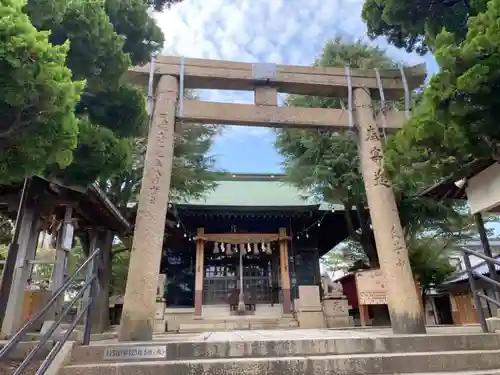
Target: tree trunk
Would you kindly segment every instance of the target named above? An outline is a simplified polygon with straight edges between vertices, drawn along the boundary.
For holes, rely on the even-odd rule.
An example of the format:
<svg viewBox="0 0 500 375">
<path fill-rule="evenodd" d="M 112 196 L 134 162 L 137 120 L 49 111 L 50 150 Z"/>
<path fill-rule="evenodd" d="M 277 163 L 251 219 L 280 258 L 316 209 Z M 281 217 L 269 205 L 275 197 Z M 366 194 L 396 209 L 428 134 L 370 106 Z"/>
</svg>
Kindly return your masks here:
<svg viewBox="0 0 500 375">
<path fill-rule="evenodd" d="M 379 268 L 380 266 L 379 260 L 374 237 L 373 231 L 370 227 L 370 217 L 362 204 L 356 204 L 356 210 L 360 224 L 361 232 L 361 240 L 360 242 L 365 253 L 367 257 L 371 268 Z"/>
<path fill-rule="evenodd" d="M 368 262 L 370 266 L 370 268 L 379 268 L 380 264 L 378 258 L 377 250 L 376 246 L 374 246 L 372 239 L 373 236 L 369 232 L 368 236 L 362 236 L 361 246 L 368 259 Z"/>
</svg>

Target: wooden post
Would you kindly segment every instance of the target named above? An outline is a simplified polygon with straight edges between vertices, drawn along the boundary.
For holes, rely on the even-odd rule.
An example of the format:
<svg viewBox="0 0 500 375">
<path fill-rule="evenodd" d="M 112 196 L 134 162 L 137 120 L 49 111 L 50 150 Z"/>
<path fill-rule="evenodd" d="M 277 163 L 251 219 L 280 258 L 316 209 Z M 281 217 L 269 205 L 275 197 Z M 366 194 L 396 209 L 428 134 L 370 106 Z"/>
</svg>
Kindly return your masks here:
<svg viewBox="0 0 500 375">
<path fill-rule="evenodd" d="M 362 327 L 365 327 L 369 321 L 369 305 L 363 305 L 359 304 L 358 306 L 360 315 L 360 323 Z"/>
<path fill-rule="evenodd" d="M 99 293 L 97 296 L 97 300 L 94 309 L 93 315 L 92 332 L 95 333 L 103 333 L 107 331 L 110 323 L 109 311 L 110 284 L 112 276 L 112 246 L 114 235 L 114 233 L 110 231 L 106 231 L 99 234 L 98 245 L 100 249 L 100 261 L 97 265 L 101 268 L 98 273 Z"/>
<path fill-rule="evenodd" d="M 286 237 L 286 228 L 280 228 L 279 231 L 280 239 L 279 243 L 280 251 L 280 260 L 281 280 L 283 299 L 283 313 L 288 314 L 292 313 L 291 304 L 290 277 L 289 272 L 288 246 L 288 240 Z"/>
<path fill-rule="evenodd" d="M 277 102 L 277 97 L 278 93 L 276 88 L 274 87 L 265 86 L 255 87 L 255 105 L 272 106 L 276 107 L 278 103 Z"/>
<path fill-rule="evenodd" d="M 479 213 L 474 214 L 474 218 L 475 222 L 480 238 L 484 254 L 492 259 L 493 257 L 492 251 L 489 242 L 483 220 L 482 213 L 478 212 Z M 487 262 L 487 266 L 489 271 L 490 278 L 496 281 L 499 281 L 495 267 L 491 262 Z M 497 302 L 500 298 L 499 288 L 495 285 L 490 285 L 493 289 L 494 295 Z M 495 307 L 498 311 L 496 305 Z"/>
<path fill-rule="evenodd" d="M 176 106 L 179 92 L 177 78 L 173 76 L 163 75 L 159 81 L 156 94 L 156 100 L 152 124 L 149 132 L 146 156 L 137 214 L 126 289 L 120 327 L 118 337 L 120 341 L 147 341 L 152 340 L 156 302 L 156 292 L 161 258 L 170 185 L 174 144 L 174 129 L 176 117 Z"/>
<path fill-rule="evenodd" d="M 1 329 L 1 336 L 5 337 L 13 334 L 21 327 L 24 322 L 26 317 L 21 316 L 25 296 L 25 292 L 32 269 L 32 265 L 28 262 L 35 259 L 39 232 L 39 212 L 35 202 L 34 206 L 25 206 L 21 221 L 16 225 L 19 225 L 19 245 L 9 298 L 7 305 L 0 308 L 5 310 L 3 323 Z"/>
<path fill-rule="evenodd" d="M 198 228 L 197 234 L 196 247 L 196 262 L 195 285 L 195 299 L 194 297 L 195 305 L 195 316 L 202 316 L 203 293 L 204 273 L 204 240 L 201 238 L 204 234 L 204 228 Z"/>
<path fill-rule="evenodd" d="M 56 254 L 54 266 L 52 273 L 50 287 L 51 292 L 53 293 L 59 289 L 68 277 L 67 271 L 68 255 L 72 248 L 66 248 L 64 241 L 66 234 L 70 228 L 67 227 L 72 224 L 72 216 L 73 208 L 69 206 L 66 206 L 61 230 L 57 233 L 56 248 Z M 46 320 L 57 320 L 62 312 L 64 300 L 64 296 L 60 296 L 57 302 L 55 303 L 51 313 L 46 318 Z"/>
<path fill-rule="evenodd" d="M 21 224 L 23 221 L 24 213 L 31 198 L 32 193 L 34 189 L 32 187 L 32 178 L 26 178 L 24 181 L 17 213 L 13 237 L 9 245 L 8 252 L 2 275 L 0 279 L 0 306 L 8 306 L 9 302 L 16 265 L 18 261 Z M 2 329 L 3 323 L 7 308 L 0 308 L 0 330 Z"/>
<path fill-rule="evenodd" d="M 408 254 L 391 183 L 385 175 L 383 168 L 383 158 L 381 142 L 369 91 L 364 88 L 358 88 L 353 91 L 356 110 L 357 122 L 360 128 L 359 135 L 361 168 L 364 181 L 381 269 L 385 275 L 388 291 L 388 305 L 393 331 L 398 334 L 425 333 L 425 324 L 420 302 L 420 298 L 415 287 L 415 283 L 410 266 Z"/>
</svg>

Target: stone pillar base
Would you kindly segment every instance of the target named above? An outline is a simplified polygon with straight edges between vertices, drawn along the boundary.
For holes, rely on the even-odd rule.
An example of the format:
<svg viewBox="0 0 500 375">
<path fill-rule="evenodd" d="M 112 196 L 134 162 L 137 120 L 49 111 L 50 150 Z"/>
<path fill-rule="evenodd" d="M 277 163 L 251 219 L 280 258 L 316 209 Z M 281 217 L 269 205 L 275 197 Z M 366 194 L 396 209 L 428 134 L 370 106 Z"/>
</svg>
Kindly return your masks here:
<svg viewBox="0 0 500 375">
<path fill-rule="evenodd" d="M 492 317 L 486 319 L 488 330 L 488 331 L 493 333 L 499 331 L 500 331 L 500 318 L 496 317 Z"/>
<path fill-rule="evenodd" d="M 326 328 L 334 328 L 349 327 L 354 325 L 355 324 L 351 324 L 351 319 L 348 317 L 326 317 Z"/>
<path fill-rule="evenodd" d="M 298 311 L 297 314 L 297 318 L 300 328 L 310 329 L 315 328 L 326 328 L 324 316 L 322 311 Z"/>
<path fill-rule="evenodd" d="M 325 317 L 327 329 L 328 328 L 345 327 L 350 326 L 349 313 L 349 305 L 347 299 L 341 298 L 337 299 L 325 299 L 323 302 L 323 309 Z"/>
</svg>

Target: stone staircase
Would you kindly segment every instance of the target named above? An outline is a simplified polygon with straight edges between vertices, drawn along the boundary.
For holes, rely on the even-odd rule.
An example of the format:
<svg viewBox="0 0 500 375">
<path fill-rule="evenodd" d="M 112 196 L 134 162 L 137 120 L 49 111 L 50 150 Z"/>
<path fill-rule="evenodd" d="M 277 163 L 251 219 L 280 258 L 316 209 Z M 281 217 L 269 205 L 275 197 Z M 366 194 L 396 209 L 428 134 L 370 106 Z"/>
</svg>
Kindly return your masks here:
<svg viewBox="0 0 500 375">
<path fill-rule="evenodd" d="M 500 375 L 500 334 L 453 334 L 396 336 L 355 331 L 301 330 L 289 330 L 274 335 L 261 331 L 263 336 L 271 339 L 248 339 L 259 336 L 250 330 L 245 338 L 244 331 L 225 333 L 227 337 L 232 336 L 232 340 L 224 340 L 224 333 L 214 334 L 216 340 L 210 342 L 208 334 L 204 340 L 186 341 L 186 335 L 182 335 L 170 342 L 155 341 L 146 343 L 122 344 L 97 343 L 86 347 L 81 346 L 74 349 L 69 364 L 62 368 L 58 375 L 154 375 L 158 374 L 187 375 L 319 375 L 334 374 L 338 375 L 425 374 L 448 373 L 454 375 Z M 313 331 L 319 331 L 316 338 Z M 237 335 L 241 340 L 233 340 Z"/>
<path fill-rule="evenodd" d="M 205 318 L 187 323 L 179 324 L 179 333 L 194 333 L 220 331 L 245 330 L 276 329 L 281 329 L 298 328 L 298 322 L 294 317 L 290 315 L 291 316 L 269 317 L 238 316 L 219 318 Z"/>
</svg>

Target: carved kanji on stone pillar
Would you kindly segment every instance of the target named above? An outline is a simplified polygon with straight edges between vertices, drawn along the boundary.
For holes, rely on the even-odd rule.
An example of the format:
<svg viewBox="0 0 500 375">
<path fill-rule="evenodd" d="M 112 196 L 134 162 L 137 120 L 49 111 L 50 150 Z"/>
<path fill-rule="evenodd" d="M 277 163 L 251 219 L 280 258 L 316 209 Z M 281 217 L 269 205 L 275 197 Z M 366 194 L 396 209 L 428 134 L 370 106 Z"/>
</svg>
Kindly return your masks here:
<svg viewBox="0 0 500 375">
<path fill-rule="evenodd" d="M 394 333 L 425 333 L 425 325 L 419 297 L 415 288 L 415 283 L 410 266 L 409 259 L 392 186 L 384 171 L 382 147 L 376 122 L 369 91 L 363 88 L 359 88 L 354 91 L 354 99 L 359 130 L 359 137 L 361 168 L 370 212 L 381 269 L 386 276 L 388 292 L 388 305 Z"/>
<path fill-rule="evenodd" d="M 153 121 L 149 134 L 142 182 L 140 194 L 127 283 L 119 334 L 119 341 L 146 341 L 152 339 L 153 327 L 156 302 L 157 283 L 161 258 L 165 224 L 169 195 L 174 143 L 175 112 L 178 94 L 178 83 L 176 77 L 165 75 L 160 78 L 157 89 Z"/>
</svg>

